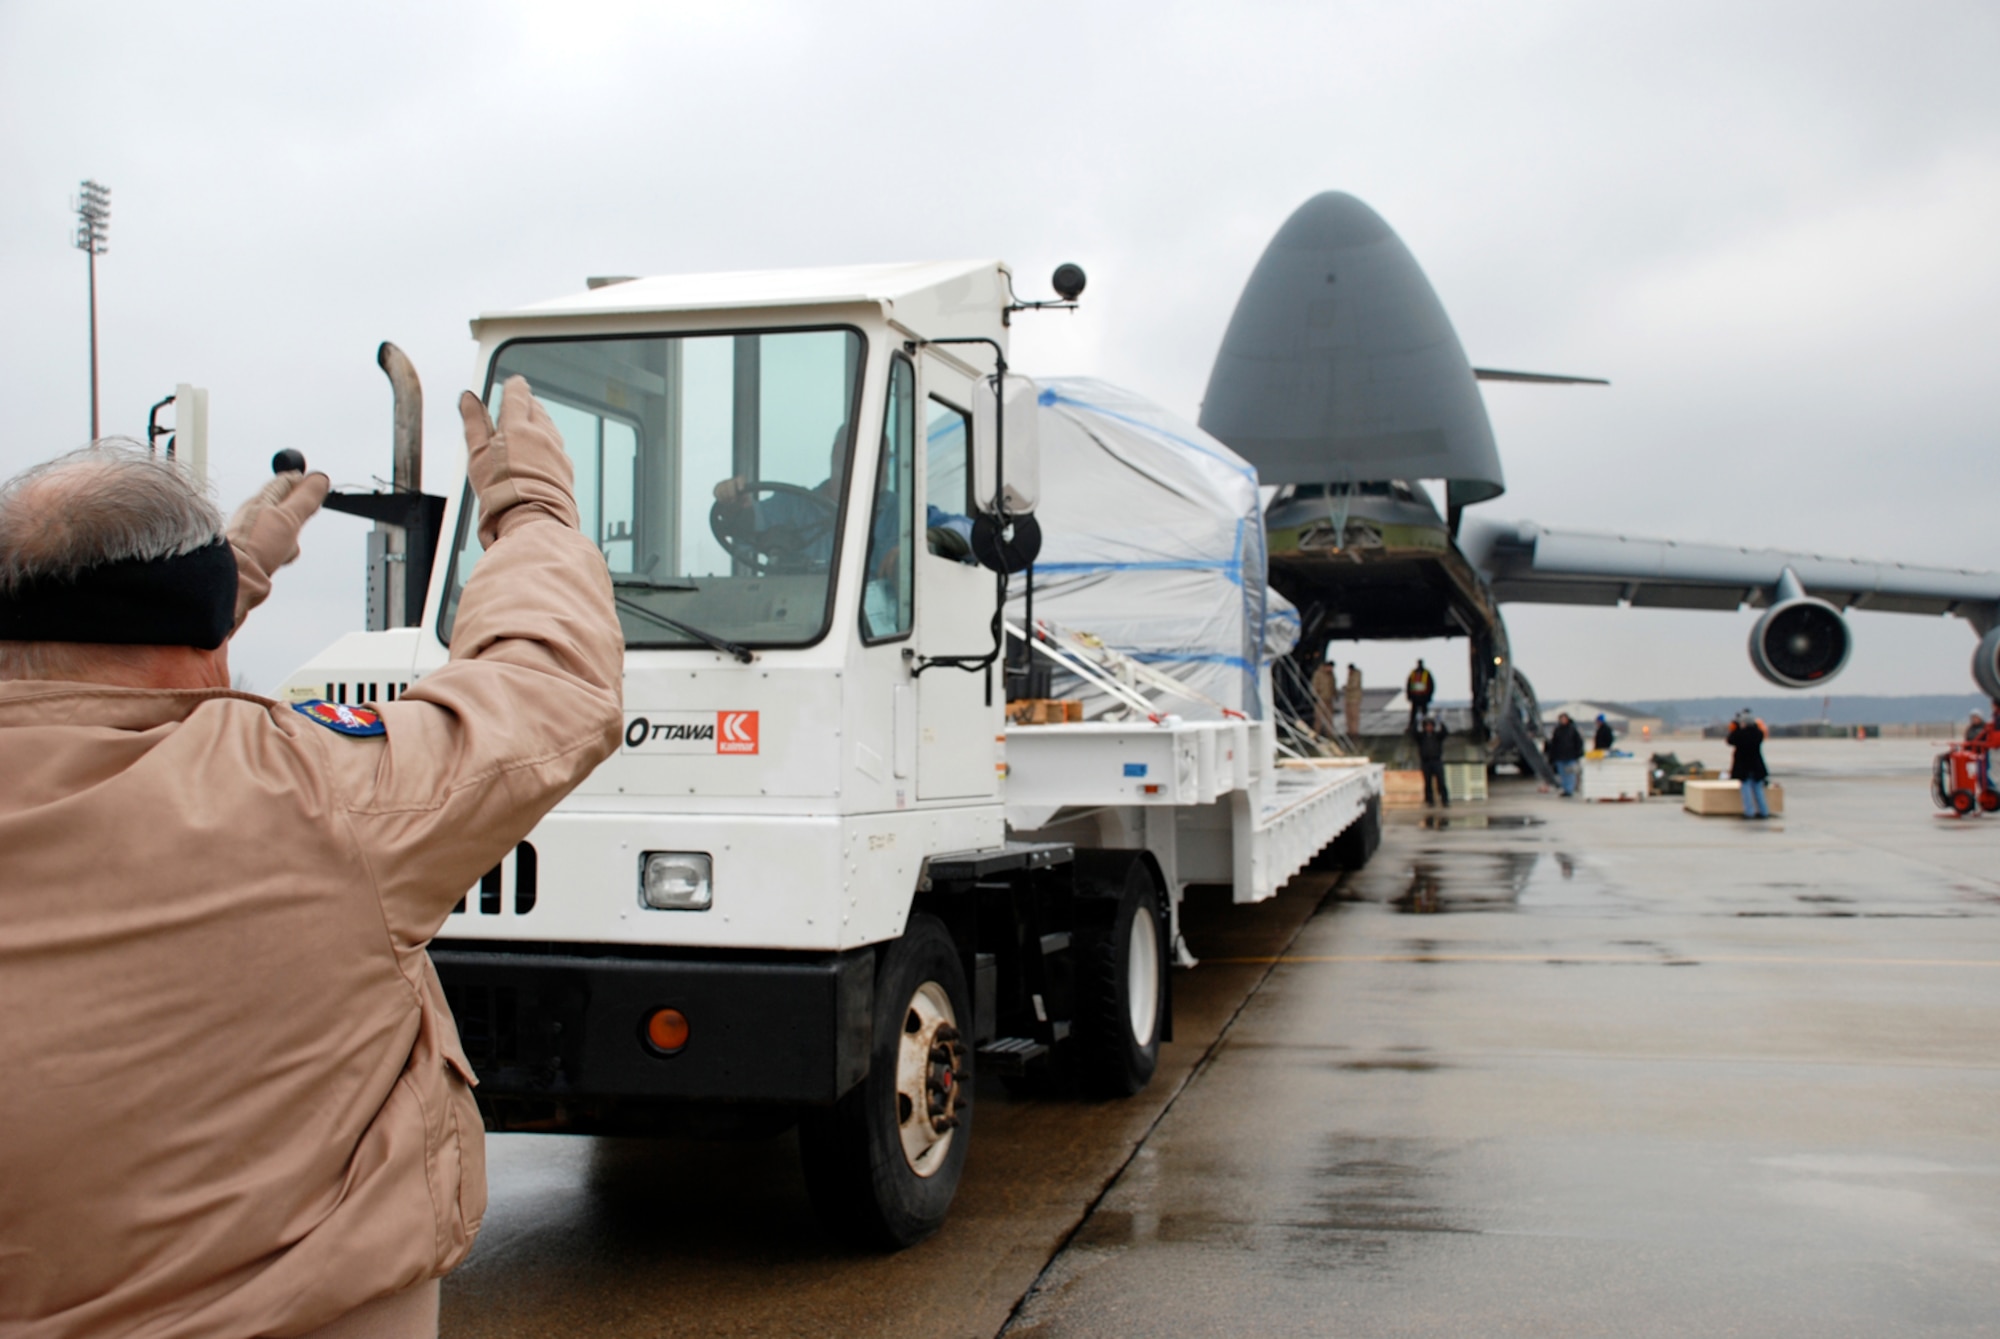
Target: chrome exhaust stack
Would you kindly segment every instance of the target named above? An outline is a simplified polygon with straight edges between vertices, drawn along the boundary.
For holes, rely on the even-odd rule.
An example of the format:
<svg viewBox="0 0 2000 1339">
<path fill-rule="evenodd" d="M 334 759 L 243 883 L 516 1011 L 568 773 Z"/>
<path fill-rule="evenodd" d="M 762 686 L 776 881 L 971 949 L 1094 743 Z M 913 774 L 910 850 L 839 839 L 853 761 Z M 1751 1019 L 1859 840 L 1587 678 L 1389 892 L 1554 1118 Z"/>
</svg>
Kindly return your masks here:
<svg viewBox="0 0 2000 1339">
<path fill-rule="evenodd" d="M 446 500 L 422 491 L 422 394 L 420 380 L 411 360 L 395 344 L 385 341 L 378 347 L 377 360 L 392 388 L 392 471 L 390 492 L 329 494 L 325 509 L 375 520 L 376 524 L 367 541 L 367 630 L 378 631 L 421 624 Z M 306 469 L 305 457 L 295 450 L 286 450 L 273 457 L 274 472 Z"/>
</svg>

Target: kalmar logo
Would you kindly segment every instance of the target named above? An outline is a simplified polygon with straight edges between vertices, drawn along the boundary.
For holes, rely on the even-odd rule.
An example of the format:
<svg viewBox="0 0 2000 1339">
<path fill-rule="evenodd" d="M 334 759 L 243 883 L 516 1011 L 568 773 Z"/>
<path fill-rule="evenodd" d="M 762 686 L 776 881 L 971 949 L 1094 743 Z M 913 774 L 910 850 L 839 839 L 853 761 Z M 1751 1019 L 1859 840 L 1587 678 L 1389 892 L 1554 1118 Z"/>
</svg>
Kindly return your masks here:
<svg viewBox="0 0 2000 1339">
<path fill-rule="evenodd" d="M 759 712 L 727 710 L 654 712 L 628 718 L 622 737 L 625 752 L 656 756 L 751 755 L 759 754 Z"/>
<path fill-rule="evenodd" d="M 718 713 L 717 752 L 724 754 L 756 754 L 759 750 L 759 713 L 754 711 L 730 711 Z"/>
</svg>

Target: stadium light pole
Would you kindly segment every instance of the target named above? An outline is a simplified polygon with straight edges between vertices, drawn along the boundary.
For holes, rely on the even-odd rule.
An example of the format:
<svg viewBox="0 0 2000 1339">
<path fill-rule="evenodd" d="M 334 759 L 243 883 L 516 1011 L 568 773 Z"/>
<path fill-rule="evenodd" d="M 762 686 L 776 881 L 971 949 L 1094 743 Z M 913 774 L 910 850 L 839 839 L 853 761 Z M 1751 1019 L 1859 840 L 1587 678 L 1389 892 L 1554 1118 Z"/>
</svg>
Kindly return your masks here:
<svg viewBox="0 0 2000 1339">
<path fill-rule="evenodd" d="M 95 259 L 108 251 L 108 221 L 110 217 L 109 188 L 90 179 L 80 184 L 80 193 L 75 203 L 78 224 L 73 245 L 87 253 L 89 269 L 89 305 L 91 438 L 94 442 L 100 436 L 99 415 L 99 380 L 96 297 L 95 292 Z"/>
</svg>

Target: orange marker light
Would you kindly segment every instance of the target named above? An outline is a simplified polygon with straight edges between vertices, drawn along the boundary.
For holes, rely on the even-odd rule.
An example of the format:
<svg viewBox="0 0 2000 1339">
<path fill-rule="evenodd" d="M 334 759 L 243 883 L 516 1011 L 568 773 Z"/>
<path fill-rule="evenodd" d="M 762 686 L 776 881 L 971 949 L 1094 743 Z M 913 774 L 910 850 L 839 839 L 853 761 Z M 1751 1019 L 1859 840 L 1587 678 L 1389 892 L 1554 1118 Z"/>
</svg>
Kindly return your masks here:
<svg viewBox="0 0 2000 1339">
<path fill-rule="evenodd" d="M 655 1011 L 648 1017 L 645 1030 L 646 1039 L 655 1050 L 665 1053 L 674 1053 L 684 1048 L 689 1039 L 690 1031 L 687 1019 L 680 1011 L 670 1008 L 663 1008 Z"/>
</svg>

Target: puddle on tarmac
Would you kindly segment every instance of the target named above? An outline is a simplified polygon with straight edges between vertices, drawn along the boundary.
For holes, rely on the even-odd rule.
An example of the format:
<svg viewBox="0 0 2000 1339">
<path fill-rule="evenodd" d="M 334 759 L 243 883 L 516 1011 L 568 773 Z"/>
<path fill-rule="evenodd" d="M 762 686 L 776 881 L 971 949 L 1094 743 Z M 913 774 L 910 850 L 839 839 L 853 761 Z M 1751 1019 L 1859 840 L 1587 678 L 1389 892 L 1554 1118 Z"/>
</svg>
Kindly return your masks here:
<svg viewBox="0 0 2000 1339">
<path fill-rule="evenodd" d="M 1480 813 L 1469 813 L 1457 815 L 1434 813 L 1425 813 L 1420 820 L 1420 826 L 1429 830 L 1454 829 L 1522 829 L 1546 825 L 1544 819 L 1529 815 L 1492 815 Z"/>
<path fill-rule="evenodd" d="M 1334 1136 L 1326 1159 L 1312 1171 L 1313 1191 L 1308 1216 L 1290 1236 L 1291 1252 L 1297 1264 L 1322 1267 L 1330 1263 L 1379 1263 L 1413 1234 L 1465 1233 L 1477 1230 L 1452 1221 L 1437 1201 L 1435 1189 L 1439 1174 L 1433 1167 L 1440 1153 L 1435 1147 L 1410 1139 Z"/>
<path fill-rule="evenodd" d="M 1437 1202 L 1441 1149 L 1413 1139 L 1333 1135 L 1302 1176 L 1285 1187 L 1258 1188 L 1257 1200 L 1277 1208 L 1250 1222 L 1228 1189 L 1204 1204 L 1204 1196 L 1181 1193 L 1155 1195 L 1135 1184 L 1119 1208 L 1093 1211 L 1074 1241 L 1082 1249 L 1114 1249 L 1147 1242 L 1191 1244 L 1254 1255 L 1259 1269 L 1317 1278 L 1329 1267 L 1381 1266 L 1395 1263 L 1402 1248 L 1421 1235 L 1477 1231 L 1452 1220 Z M 1253 1161 L 1218 1179 L 1226 1187 L 1269 1174 Z"/>
<path fill-rule="evenodd" d="M 1811 910 L 1739 910 L 1732 914 L 1738 918 L 1771 919 L 1800 918 L 1901 919 L 1965 919 L 1974 914 L 1963 909 L 1949 909 L 1941 911 L 1896 912 L 1857 911 L 1823 908 Z"/>
<path fill-rule="evenodd" d="M 1419 858 L 1412 862 L 1408 882 L 1389 902 L 1399 913 L 1421 915 L 1507 911 L 1549 905 L 1595 901 L 1603 886 L 1586 867 L 1568 852 L 1496 851 L 1492 852 L 1455 852 L 1439 858 Z"/>
<path fill-rule="evenodd" d="M 1405 1058 L 1391 1059 L 1372 1059 L 1341 1062 L 1334 1067 L 1343 1071 L 1367 1073 L 1377 1072 L 1426 1073 L 1436 1071 L 1443 1067 L 1439 1062 Z"/>
</svg>

